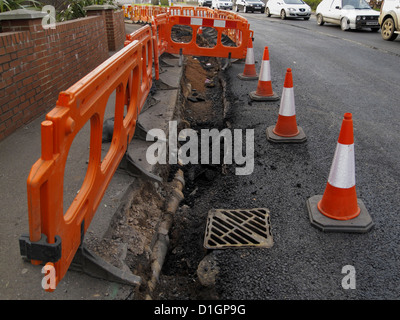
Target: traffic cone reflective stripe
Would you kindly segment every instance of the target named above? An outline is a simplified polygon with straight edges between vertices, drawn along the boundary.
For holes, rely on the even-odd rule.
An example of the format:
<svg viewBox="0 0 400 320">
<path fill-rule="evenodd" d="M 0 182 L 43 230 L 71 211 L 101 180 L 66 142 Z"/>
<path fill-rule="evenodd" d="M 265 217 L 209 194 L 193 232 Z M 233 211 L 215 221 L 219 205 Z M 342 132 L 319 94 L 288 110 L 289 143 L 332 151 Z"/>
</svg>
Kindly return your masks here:
<svg viewBox="0 0 400 320">
<path fill-rule="evenodd" d="M 254 66 L 255 64 L 254 54 L 252 42 L 251 38 L 249 38 L 248 43 L 247 53 L 246 54 L 245 65 L 250 66 Z M 255 68 L 254 69 L 255 71 Z"/>
<path fill-rule="evenodd" d="M 273 129 L 273 133 L 279 136 L 286 137 L 291 137 L 295 136 L 299 134 L 299 130 L 297 126 L 296 116 L 295 111 L 295 107 L 294 94 L 293 83 L 292 72 L 290 68 L 288 68 L 286 73 L 279 112 L 278 119 L 275 128 Z"/>
<path fill-rule="evenodd" d="M 328 182 L 333 186 L 346 189 L 355 186 L 355 173 L 354 150 L 354 144 L 348 145 L 338 143 L 335 152 L 330 172 L 328 179 Z"/>
<path fill-rule="evenodd" d="M 271 84 L 271 76 L 270 69 L 269 52 L 267 46 L 264 50 L 262 62 L 260 70 L 259 80 L 256 92 L 259 95 L 273 95 L 273 92 Z"/>
<path fill-rule="evenodd" d="M 249 38 L 248 43 L 247 53 L 246 54 L 245 65 L 243 73 L 238 75 L 239 78 L 243 80 L 253 80 L 258 78 L 257 71 L 256 73 L 254 54 L 252 42 L 252 38 Z"/>
<path fill-rule="evenodd" d="M 340 220 L 349 220 L 359 216 L 360 210 L 357 201 L 355 178 L 354 143 L 352 117 L 352 113 L 345 113 L 338 141 L 330 171 L 327 185 L 322 198 L 318 203 L 318 208 L 321 213 L 330 218 Z"/>
<path fill-rule="evenodd" d="M 272 88 L 271 76 L 270 71 L 270 63 L 269 61 L 265 61 L 263 60 L 261 65 L 259 78 L 258 85 L 256 90 L 256 94 L 260 96 L 271 96 L 274 94 Z"/>
<path fill-rule="evenodd" d="M 260 71 L 259 79 L 256 91 L 250 92 L 250 96 L 253 100 L 266 101 L 270 101 L 279 100 L 278 96 L 274 94 L 272 87 L 271 74 L 270 69 L 269 52 L 268 47 L 265 47 L 264 50 L 262 62 L 261 66 Z"/>
</svg>

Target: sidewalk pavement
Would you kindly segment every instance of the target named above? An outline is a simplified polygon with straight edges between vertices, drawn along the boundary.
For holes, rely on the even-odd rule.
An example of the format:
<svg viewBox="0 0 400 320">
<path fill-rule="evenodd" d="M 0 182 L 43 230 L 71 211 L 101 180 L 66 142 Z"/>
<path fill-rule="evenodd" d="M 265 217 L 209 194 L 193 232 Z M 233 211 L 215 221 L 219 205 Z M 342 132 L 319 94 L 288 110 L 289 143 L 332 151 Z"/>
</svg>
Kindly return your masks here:
<svg viewBox="0 0 400 320">
<path fill-rule="evenodd" d="M 51 293 L 44 291 L 41 284 L 44 274 L 41 273 L 42 266 L 33 266 L 20 256 L 19 239 L 21 235 L 29 232 L 27 201 L 27 178 L 33 164 L 41 157 L 41 122 L 46 118 L 44 114 L 27 125 L 22 127 L 4 140 L 0 142 L 0 286 L 0 300 L 120 300 L 133 298 L 133 286 L 111 282 L 89 276 L 85 273 L 69 270 L 57 287 L 55 291 Z M 85 236 L 85 240 L 98 241 L 102 239 L 108 228 L 111 220 L 127 197 L 133 185 L 137 184 L 138 179 L 117 170 L 109 186 Z M 81 184 L 87 167 L 85 155 L 89 145 L 89 127 L 84 127 L 76 137 L 70 151 L 66 169 L 64 185 L 64 203 L 69 206 Z M 145 129 L 157 128 L 164 129 L 173 116 L 179 90 L 173 90 L 158 90 L 153 97 L 160 102 L 144 110 L 138 119 Z M 182 68 L 178 66 L 178 59 L 164 59 L 171 67 L 165 68 L 164 72 L 160 74 L 160 80 L 173 87 L 179 87 Z M 128 148 L 128 153 L 134 160 L 145 159 L 145 152 L 149 142 L 134 139 Z M 113 115 L 113 95 L 111 95 L 107 109 L 110 113 L 105 119 Z M 126 24 L 126 32 L 129 33 L 141 26 Z M 108 146 L 103 144 L 103 149 L 108 150 Z M 145 170 L 153 170 L 148 166 Z"/>
</svg>

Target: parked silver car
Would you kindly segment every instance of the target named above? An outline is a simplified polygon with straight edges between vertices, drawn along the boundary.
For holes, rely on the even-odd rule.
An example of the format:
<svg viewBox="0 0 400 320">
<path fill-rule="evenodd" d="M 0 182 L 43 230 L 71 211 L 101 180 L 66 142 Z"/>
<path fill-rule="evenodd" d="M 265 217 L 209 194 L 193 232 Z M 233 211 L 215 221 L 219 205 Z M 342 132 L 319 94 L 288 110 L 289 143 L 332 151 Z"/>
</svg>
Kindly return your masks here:
<svg viewBox="0 0 400 320">
<path fill-rule="evenodd" d="M 380 28 L 378 21 L 379 16 L 379 12 L 373 10 L 365 0 L 324 0 L 317 6 L 316 11 L 317 21 L 318 25 L 322 25 L 326 22 L 340 25 L 342 30 L 369 28 L 373 31 L 378 31 Z"/>
<path fill-rule="evenodd" d="M 302 0 L 268 0 L 266 7 L 266 13 L 269 18 L 272 15 L 279 15 L 283 20 L 287 18 L 302 18 L 305 20 L 309 20 L 311 15 L 311 9 L 309 5 Z"/>
</svg>

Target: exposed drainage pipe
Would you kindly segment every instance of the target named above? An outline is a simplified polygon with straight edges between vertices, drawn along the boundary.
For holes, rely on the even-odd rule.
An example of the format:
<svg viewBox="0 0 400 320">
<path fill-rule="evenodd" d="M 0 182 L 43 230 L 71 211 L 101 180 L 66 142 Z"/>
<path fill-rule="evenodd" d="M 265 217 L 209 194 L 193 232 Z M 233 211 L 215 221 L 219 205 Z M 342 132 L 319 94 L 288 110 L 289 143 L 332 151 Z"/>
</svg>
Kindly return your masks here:
<svg viewBox="0 0 400 320">
<path fill-rule="evenodd" d="M 169 244 L 169 238 L 168 234 L 173 222 L 173 217 L 180 203 L 184 198 L 182 191 L 185 185 L 184 174 L 180 168 L 176 173 L 171 185 L 171 195 L 166 207 L 166 213 L 164 216 L 162 221 L 159 226 L 157 240 L 152 251 L 151 264 L 151 277 L 148 283 L 149 292 L 146 297 L 147 301 L 152 299 L 150 295 L 153 291 L 159 281 L 159 277 L 167 252 Z"/>
</svg>

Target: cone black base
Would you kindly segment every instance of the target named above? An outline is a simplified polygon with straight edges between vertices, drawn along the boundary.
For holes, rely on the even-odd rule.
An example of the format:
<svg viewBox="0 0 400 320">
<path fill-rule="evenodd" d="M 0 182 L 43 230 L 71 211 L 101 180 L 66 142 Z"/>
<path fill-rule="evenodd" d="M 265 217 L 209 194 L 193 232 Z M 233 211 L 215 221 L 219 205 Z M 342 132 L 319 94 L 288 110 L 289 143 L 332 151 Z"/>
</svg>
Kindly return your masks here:
<svg viewBox="0 0 400 320">
<path fill-rule="evenodd" d="M 315 195 L 307 200 L 306 202 L 310 220 L 312 226 L 316 227 L 324 232 L 336 232 L 359 233 L 366 233 L 372 228 L 374 224 L 371 217 L 368 212 L 364 204 L 361 199 L 357 199 L 357 202 L 360 209 L 360 213 L 357 217 L 350 220 L 340 220 L 332 219 L 320 213 L 317 207 L 318 202 L 322 199 L 322 195 Z"/>
<path fill-rule="evenodd" d="M 280 99 L 280 97 L 273 92 L 273 95 L 271 96 L 261 96 L 256 94 L 256 91 L 253 91 L 249 93 L 249 95 L 252 100 L 259 101 L 276 101 Z"/>
<path fill-rule="evenodd" d="M 258 80 L 259 76 L 258 74 L 255 76 L 247 76 L 242 73 L 237 75 L 239 79 L 244 80 Z"/>
<path fill-rule="evenodd" d="M 306 142 L 307 138 L 302 128 L 301 127 L 297 127 L 299 131 L 299 132 L 300 133 L 295 136 L 291 137 L 285 137 L 279 136 L 274 133 L 273 132 L 273 128 L 274 130 L 275 126 L 271 126 L 266 129 L 267 140 L 276 143 L 301 143 Z"/>
</svg>

